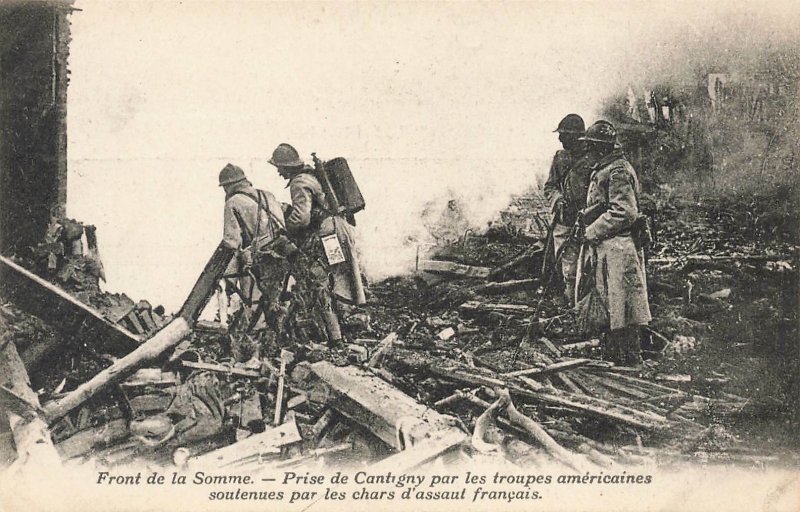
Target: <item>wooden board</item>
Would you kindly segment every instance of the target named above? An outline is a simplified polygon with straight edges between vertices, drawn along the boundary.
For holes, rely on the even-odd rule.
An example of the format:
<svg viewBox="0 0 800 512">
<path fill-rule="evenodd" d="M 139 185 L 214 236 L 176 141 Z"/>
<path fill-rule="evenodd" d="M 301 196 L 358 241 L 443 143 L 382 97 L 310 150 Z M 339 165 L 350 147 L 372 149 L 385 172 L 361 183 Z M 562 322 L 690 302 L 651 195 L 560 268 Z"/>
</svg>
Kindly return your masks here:
<svg viewBox="0 0 800 512">
<path fill-rule="evenodd" d="M 313 373 L 332 391 L 328 406 L 371 432 L 388 445 L 399 450 L 398 439 L 400 430 L 407 447 L 450 431 L 461 433 L 453 424 L 452 418 L 441 414 L 415 400 L 383 380 L 359 368 L 351 366 L 337 367 L 326 361 L 320 361 L 311 366 Z"/>
<path fill-rule="evenodd" d="M 506 314 L 517 314 L 529 316 L 534 314 L 536 312 L 536 308 L 530 306 L 518 304 L 492 303 L 484 303 L 477 301 L 469 301 L 459 305 L 459 310 L 466 313 L 487 313 L 496 312 Z"/>
<path fill-rule="evenodd" d="M 279 426 L 251 436 L 243 440 L 189 460 L 189 468 L 220 468 L 234 464 L 243 459 L 254 456 L 280 453 L 280 447 L 302 441 L 302 438 L 294 421 L 289 421 Z"/>
</svg>

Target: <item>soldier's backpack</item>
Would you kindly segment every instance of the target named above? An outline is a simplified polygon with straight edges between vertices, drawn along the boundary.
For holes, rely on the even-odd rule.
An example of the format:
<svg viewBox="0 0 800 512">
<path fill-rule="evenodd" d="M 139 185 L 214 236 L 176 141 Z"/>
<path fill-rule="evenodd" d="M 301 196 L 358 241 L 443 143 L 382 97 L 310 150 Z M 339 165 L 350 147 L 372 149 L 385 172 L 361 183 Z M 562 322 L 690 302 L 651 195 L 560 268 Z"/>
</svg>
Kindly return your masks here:
<svg viewBox="0 0 800 512">
<path fill-rule="evenodd" d="M 323 162 L 312 153 L 314 160 L 314 175 L 320 181 L 331 209 L 330 213 L 344 215 L 354 225 L 353 215 L 365 208 L 365 201 L 362 194 L 345 158 L 339 157 Z"/>
</svg>

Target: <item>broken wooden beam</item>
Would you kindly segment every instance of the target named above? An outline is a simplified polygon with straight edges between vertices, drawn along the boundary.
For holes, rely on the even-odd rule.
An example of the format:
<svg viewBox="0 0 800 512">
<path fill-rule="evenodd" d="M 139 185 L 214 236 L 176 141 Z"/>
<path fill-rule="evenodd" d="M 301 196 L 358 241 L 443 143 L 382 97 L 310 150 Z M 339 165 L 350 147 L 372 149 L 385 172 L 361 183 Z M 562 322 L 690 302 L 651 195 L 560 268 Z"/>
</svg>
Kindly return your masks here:
<svg viewBox="0 0 800 512">
<path fill-rule="evenodd" d="M 240 441 L 205 454 L 188 459 L 189 467 L 206 468 L 220 468 L 240 463 L 246 459 L 271 454 L 279 454 L 281 447 L 303 441 L 295 421 L 288 421 L 283 424 L 260 433 L 252 435 Z"/>
<path fill-rule="evenodd" d="M 529 279 L 512 280 L 501 282 L 496 282 L 488 283 L 478 286 L 472 288 L 471 291 L 475 293 L 485 294 L 487 295 L 509 293 L 536 288 L 539 284 L 540 280 L 537 278 L 533 278 Z"/>
<path fill-rule="evenodd" d="M 483 278 L 488 277 L 491 269 L 487 267 L 480 267 L 467 265 L 449 261 L 431 260 L 420 259 L 417 264 L 417 270 L 433 273 L 454 275 L 466 277 Z"/>
<path fill-rule="evenodd" d="M 132 352 L 114 362 L 110 367 L 105 369 L 64 397 L 47 405 L 45 410 L 51 423 L 85 402 L 109 385 L 117 383 L 129 377 L 144 365 L 160 357 L 179 343 L 186 336 L 191 333 L 191 327 L 208 301 L 217 283 L 227 267 L 235 251 L 221 242 L 209 260 L 182 307 L 179 315 L 147 341 Z"/>
<path fill-rule="evenodd" d="M 438 433 L 413 445 L 374 464 L 368 466 L 369 470 L 379 474 L 390 471 L 400 473 L 410 472 L 443 456 L 456 449 L 466 441 L 466 435 L 458 430 L 447 430 Z"/>
<path fill-rule="evenodd" d="M 659 264 L 668 264 L 680 262 L 758 262 L 779 261 L 786 260 L 791 261 L 794 257 L 783 255 L 708 255 L 691 254 L 681 256 L 652 258 L 648 259 L 648 263 Z"/>
<path fill-rule="evenodd" d="M 593 339 L 591 340 L 561 345 L 559 347 L 562 352 L 568 352 L 577 351 L 589 348 L 594 348 L 598 347 L 602 344 L 599 339 Z"/>
<path fill-rule="evenodd" d="M 35 419 L 38 416 L 44 417 L 44 412 L 39 405 L 22 396 L 4 385 L 0 385 L 0 410 L 13 413 L 27 420 Z"/>
<path fill-rule="evenodd" d="M 641 411 L 632 407 L 594 397 L 579 395 L 567 392 L 556 393 L 544 391 L 538 391 L 518 390 L 512 387 L 510 391 L 514 394 L 546 404 L 559 406 L 595 417 L 647 430 L 665 430 L 670 428 L 671 423 L 666 417 L 650 412 Z"/>
<path fill-rule="evenodd" d="M 354 422 L 366 428 L 388 445 L 398 450 L 406 448 L 446 432 L 458 432 L 465 439 L 465 435 L 453 425 L 455 419 L 440 414 L 415 400 L 401 391 L 366 371 L 353 366 L 337 367 L 326 361 L 321 361 L 311 365 L 312 372 L 331 390 L 328 406 Z"/>
<path fill-rule="evenodd" d="M 57 286 L 52 284 L 20 266 L 4 256 L 0 256 L 0 290 L 7 299 L 26 312 L 40 318 L 57 329 L 70 335 L 78 333 L 85 339 L 98 340 L 104 350 L 116 355 L 125 354 L 140 345 L 141 338 L 108 320 L 98 311 L 75 298 Z"/>
<path fill-rule="evenodd" d="M 382 364 L 385 354 L 391 349 L 394 344 L 398 340 L 398 336 L 395 332 L 391 332 L 380 342 L 377 348 L 368 360 L 367 366 L 371 368 L 379 368 Z"/>
<path fill-rule="evenodd" d="M 256 378 L 260 378 L 264 376 L 259 371 L 243 368 L 238 368 L 225 365 L 200 362 L 186 361 L 182 361 L 181 364 L 184 368 L 197 369 L 197 370 L 210 371 L 227 375 L 233 375 L 239 377 Z"/>
<path fill-rule="evenodd" d="M 13 437 L 17 455 L 14 465 L 21 468 L 31 463 L 31 467 L 46 467 L 56 465 L 61 461 L 53 444 L 47 424 L 43 416 L 39 414 L 40 406 L 38 396 L 31 388 L 28 374 L 14 344 L 10 342 L 0 343 L 0 383 L 9 393 L 8 400 L 0 401 L 0 420 L 9 426 Z"/>
<path fill-rule="evenodd" d="M 536 308 L 530 306 L 518 304 L 494 303 L 485 303 L 478 301 L 469 301 L 459 305 L 459 310 L 463 313 L 471 314 L 490 313 L 494 313 L 513 314 L 530 316 L 536 313 Z"/>
<path fill-rule="evenodd" d="M 544 250 L 544 246 L 540 240 L 537 244 L 532 247 L 527 249 L 521 254 L 515 257 L 503 264 L 490 270 L 488 277 L 491 279 L 498 277 L 507 272 L 516 268 L 523 264 L 530 263 L 535 258 L 539 256 Z"/>
<path fill-rule="evenodd" d="M 592 360 L 589 359 L 571 359 L 551 364 L 543 368 L 532 368 L 504 373 L 500 375 L 505 378 L 510 378 L 520 376 L 528 376 L 547 375 L 552 374 L 586 365 Z"/>
</svg>

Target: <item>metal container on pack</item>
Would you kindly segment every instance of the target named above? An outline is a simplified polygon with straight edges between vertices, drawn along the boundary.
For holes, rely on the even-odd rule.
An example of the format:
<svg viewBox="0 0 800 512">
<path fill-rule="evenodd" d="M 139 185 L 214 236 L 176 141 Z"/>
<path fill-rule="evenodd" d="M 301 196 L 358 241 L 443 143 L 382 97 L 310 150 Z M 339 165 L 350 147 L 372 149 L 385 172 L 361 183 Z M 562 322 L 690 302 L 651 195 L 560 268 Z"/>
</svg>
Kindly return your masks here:
<svg viewBox="0 0 800 512">
<path fill-rule="evenodd" d="M 351 172 L 348 164 L 345 158 L 337 157 L 324 163 L 324 168 L 332 190 L 336 197 L 340 212 L 346 213 L 351 215 L 364 209 L 365 207 L 365 201 L 357 184 Z"/>
</svg>

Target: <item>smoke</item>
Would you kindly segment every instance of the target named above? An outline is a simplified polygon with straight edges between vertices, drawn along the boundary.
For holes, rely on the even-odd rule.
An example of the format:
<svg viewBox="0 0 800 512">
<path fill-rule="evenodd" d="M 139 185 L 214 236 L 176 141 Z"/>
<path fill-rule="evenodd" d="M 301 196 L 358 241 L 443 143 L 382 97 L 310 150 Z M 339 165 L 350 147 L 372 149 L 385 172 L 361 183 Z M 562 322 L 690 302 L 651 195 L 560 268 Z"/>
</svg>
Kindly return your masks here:
<svg viewBox="0 0 800 512">
<path fill-rule="evenodd" d="M 72 14 L 71 79 L 69 94 L 69 214 L 97 225 L 110 289 L 164 303 L 167 309 L 177 309 L 221 235 L 222 195 L 216 185 L 217 172 L 228 160 L 244 167 L 253 182 L 288 201 L 284 184 L 266 161 L 276 144 L 289 141 L 306 157 L 314 150 L 323 158 L 346 156 L 366 198 L 368 208 L 356 217 L 366 271 L 374 279 L 408 271 L 413 265 L 416 245 L 431 237 L 424 220 L 444 212 L 450 199 L 456 199 L 470 227 L 481 229 L 516 195 L 543 181 L 558 143 L 552 131 L 565 113 L 578 112 L 590 123 L 599 116 L 604 99 L 626 89 L 629 83 L 691 78 L 699 62 L 733 54 L 725 49 L 779 43 L 797 30 L 790 24 L 792 5 L 718 4 L 698 7 L 692 3 L 446 3 L 346 4 L 234 2 L 106 2 L 77 0 L 82 11 Z"/>
</svg>

